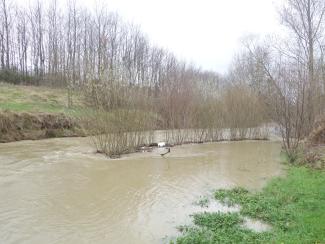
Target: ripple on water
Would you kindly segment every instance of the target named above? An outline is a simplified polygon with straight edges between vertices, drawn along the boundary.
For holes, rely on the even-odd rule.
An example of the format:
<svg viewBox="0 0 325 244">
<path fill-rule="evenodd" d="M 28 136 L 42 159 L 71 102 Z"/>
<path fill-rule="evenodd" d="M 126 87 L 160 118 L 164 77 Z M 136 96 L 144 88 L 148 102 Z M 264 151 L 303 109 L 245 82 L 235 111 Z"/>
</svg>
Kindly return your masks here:
<svg viewBox="0 0 325 244">
<path fill-rule="evenodd" d="M 281 173 L 280 164 L 276 159 L 280 151 L 280 145 L 276 143 L 252 142 L 217 143 L 179 146 L 172 148 L 172 152 L 164 157 L 150 153 L 129 154 L 117 160 L 108 159 L 105 156 L 93 153 L 93 149 L 85 140 L 76 138 L 70 139 L 61 139 L 15 143 L 0 146 L 0 243 L 12 243 L 18 240 L 31 243 L 89 243 L 129 243 L 142 244 L 160 243 L 164 236 L 177 235 L 176 227 L 191 222 L 190 215 L 196 212 L 227 212 L 238 211 L 238 207 L 228 207 L 212 200 L 207 209 L 191 204 L 202 195 L 209 194 L 209 190 L 239 186 L 254 189 L 262 187 L 266 180 Z M 264 162 L 259 161 L 262 157 Z"/>
</svg>

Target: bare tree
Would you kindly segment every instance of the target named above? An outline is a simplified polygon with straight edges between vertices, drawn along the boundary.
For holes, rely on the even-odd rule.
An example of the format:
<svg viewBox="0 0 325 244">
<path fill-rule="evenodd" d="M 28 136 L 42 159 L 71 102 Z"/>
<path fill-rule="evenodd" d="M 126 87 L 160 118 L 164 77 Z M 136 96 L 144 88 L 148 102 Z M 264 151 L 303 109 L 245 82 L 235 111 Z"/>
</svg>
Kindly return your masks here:
<svg viewBox="0 0 325 244">
<path fill-rule="evenodd" d="M 306 74 L 306 80 L 309 82 L 305 89 L 308 89 L 307 95 L 308 117 L 308 126 L 310 129 L 314 122 L 316 114 L 318 113 L 316 105 L 319 97 L 320 97 L 318 85 L 315 74 L 315 63 L 316 53 L 319 54 L 319 42 L 323 34 L 325 15 L 325 1 L 321 0 L 287 0 L 284 5 L 281 12 L 282 21 L 292 32 L 295 37 L 297 49 L 299 53 L 296 52 L 292 54 L 296 59 L 305 64 L 308 71 Z"/>
<path fill-rule="evenodd" d="M 12 22 L 11 17 L 11 8 L 8 4 L 6 0 L 2 0 L 1 5 L 1 15 L 2 23 L 3 27 L 1 36 L 2 38 L 3 52 L 4 52 L 3 56 L 5 56 L 5 62 L 3 59 L 3 67 L 7 69 L 11 68 L 10 67 L 10 49 L 11 51 L 10 41 L 11 35 L 10 37 L 11 25 Z"/>
</svg>

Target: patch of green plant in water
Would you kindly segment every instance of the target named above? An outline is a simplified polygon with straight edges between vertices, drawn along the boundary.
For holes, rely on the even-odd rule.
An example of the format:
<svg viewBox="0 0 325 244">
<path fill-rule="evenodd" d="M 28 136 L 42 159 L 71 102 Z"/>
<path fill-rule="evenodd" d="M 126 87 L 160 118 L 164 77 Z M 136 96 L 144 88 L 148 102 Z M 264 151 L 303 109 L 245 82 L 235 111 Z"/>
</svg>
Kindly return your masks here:
<svg viewBox="0 0 325 244">
<path fill-rule="evenodd" d="M 205 213 L 198 215 L 194 215 L 194 226 L 189 226 L 183 229 L 182 236 L 177 239 L 175 243 L 266 243 L 325 243 L 325 172 L 313 170 L 303 167 L 295 167 L 291 166 L 286 177 L 279 177 L 274 179 L 260 192 L 252 193 L 242 188 L 236 188 L 229 190 L 219 190 L 215 192 L 215 198 L 220 201 L 230 205 L 237 204 L 241 206 L 240 213 L 230 213 L 226 214 L 218 213 Z M 242 220 L 241 216 L 246 216 L 264 221 L 273 227 L 270 231 L 259 233 L 246 229 L 241 226 Z"/>
<path fill-rule="evenodd" d="M 238 213 L 202 213 L 193 215 L 194 226 L 183 227 L 182 231 L 184 235 L 178 238 L 176 242 L 180 244 L 187 243 L 195 243 L 199 244 L 208 243 L 241 243 L 239 242 L 250 243 L 255 242 L 262 238 L 260 233 L 256 233 L 242 226 L 244 221 L 242 216 Z"/>
<path fill-rule="evenodd" d="M 230 190 L 221 189 L 217 191 L 216 191 L 214 195 L 216 199 L 220 201 L 221 203 L 226 204 L 229 206 L 233 206 L 233 205 L 242 203 L 243 202 L 248 199 L 249 194 L 248 190 L 247 190 L 243 188 L 237 187 Z"/>
<path fill-rule="evenodd" d="M 207 196 L 201 196 L 199 200 L 193 203 L 196 205 L 198 205 L 198 206 L 207 208 L 208 207 L 210 202 L 210 198 Z"/>
</svg>

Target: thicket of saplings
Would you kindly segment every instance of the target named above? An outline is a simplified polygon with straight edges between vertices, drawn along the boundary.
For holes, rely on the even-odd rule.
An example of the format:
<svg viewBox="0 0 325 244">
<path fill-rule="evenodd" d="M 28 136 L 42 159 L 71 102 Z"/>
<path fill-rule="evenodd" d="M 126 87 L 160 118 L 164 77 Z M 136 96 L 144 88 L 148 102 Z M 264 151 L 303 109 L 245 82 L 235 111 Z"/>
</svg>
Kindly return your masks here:
<svg viewBox="0 0 325 244">
<path fill-rule="evenodd" d="M 214 141 L 225 139 L 261 138 L 265 135 L 256 129 L 250 129 L 258 126 L 264 117 L 260 110 L 261 105 L 256 94 L 245 88 L 224 88 L 221 83 L 222 79 L 217 73 L 204 71 L 180 61 L 170 52 L 153 45 L 136 25 L 124 22 L 116 13 L 109 12 L 104 5 L 97 5 L 93 11 L 77 5 L 76 1 L 67 1 L 64 7 L 51 0 L 47 5 L 40 0 L 31 1 L 28 7 L 20 6 L 16 0 L 2 0 L 0 11 L 0 27 L 2 31 L 0 37 L 0 78 L 11 83 L 40 85 L 63 86 L 67 88 L 68 105 L 73 106 L 72 94 L 77 90 L 83 90 L 93 109 L 88 115 L 88 124 L 98 150 L 111 156 L 133 151 L 140 145 L 149 144 L 154 140 L 153 130 L 165 129 L 165 141 L 175 144 L 190 142 Z M 223 131 L 230 127 L 229 135 Z"/>
<path fill-rule="evenodd" d="M 280 11 L 282 23 L 288 28 L 287 36 L 272 38 L 264 41 L 249 39 L 244 43 L 245 51 L 236 58 L 227 77 L 223 78 L 215 72 L 206 72 L 179 61 L 172 53 L 151 44 L 137 26 L 124 22 L 117 14 L 109 12 L 104 6 L 97 5 L 94 11 L 77 6 L 76 1 L 67 1 L 65 6 L 60 6 L 55 0 L 45 4 L 39 0 L 31 1 L 28 7 L 18 5 L 18 0 L 2 0 L 0 11 L 0 78 L 10 83 L 62 86 L 67 87 L 68 101 L 69 106 L 73 104 L 73 90 L 83 89 L 95 112 L 90 113 L 92 133 L 98 135 L 95 140 L 98 150 L 111 155 L 130 151 L 142 144 L 146 144 L 153 140 L 153 129 L 166 129 L 165 141 L 177 144 L 188 142 L 212 141 L 226 139 L 261 138 L 265 136 L 263 132 L 254 128 L 266 121 L 272 121 L 280 126 L 285 151 L 294 159 L 301 140 L 309 134 L 317 117 L 324 115 L 325 88 L 325 53 L 324 48 L 325 4 L 323 0 L 303 0 L 285 1 L 284 8 Z"/>
<path fill-rule="evenodd" d="M 268 129 L 260 126 L 268 120 L 264 112 L 265 108 L 258 96 L 247 86 L 229 86 L 217 95 L 213 93 L 207 94 L 208 90 L 202 83 L 184 81 L 181 86 L 187 85 L 187 89 L 171 89 L 167 86 L 163 87 L 155 94 L 144 88 L 131 87 L 127 85 L 98 83 L 88 86 L 85 90 L 87 101 L 93 109 L 87 112 L 83 119 L 88 124 L 87 128 L 93 136 L 93 140 L 98 152 L 114 157 L 127 153 L 133 152 L 143 146 L 147 146 L 157 141 L 156 133 L 163 133 L 163 140 L 169 144 L 199 143 L 226 140 L 263 139 L 268 138 Z"/>
</svg>

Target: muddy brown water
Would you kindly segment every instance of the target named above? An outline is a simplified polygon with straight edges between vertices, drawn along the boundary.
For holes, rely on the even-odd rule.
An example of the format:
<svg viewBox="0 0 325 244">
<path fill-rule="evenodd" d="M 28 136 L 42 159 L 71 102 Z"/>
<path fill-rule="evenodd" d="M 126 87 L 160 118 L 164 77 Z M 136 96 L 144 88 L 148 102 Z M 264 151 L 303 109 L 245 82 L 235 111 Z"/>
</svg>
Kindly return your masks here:
<svg viewBox="0 0 325 244">
<path fill-rule="evenodd" d="M 241 186 L 257 191 L 272 177 L 282 174 L 283 170 L 279 161 L 280 143 L 273 142 L 254 141 L 185 145 L 172 148 L 171 153 L 162 158 L 157 152 L 131 154 L 116 160 L 111 160 L 101 155 L 94 154 L 87 138 L 67 138 L 36 141 L 27 141 L 4 144 L 0 144 L 0 243 L 142 243 L 166 243 L 169 239 L 178 235 L 176 227 L 188 223 L 190 214 L 199 211 L 205 211 L 192 203 L 201 197 L 211 193 L 213 189 Z M 216 211 L 227 211 L 226 207 L 214 202 L 211 207 Z"/>
</svg>

